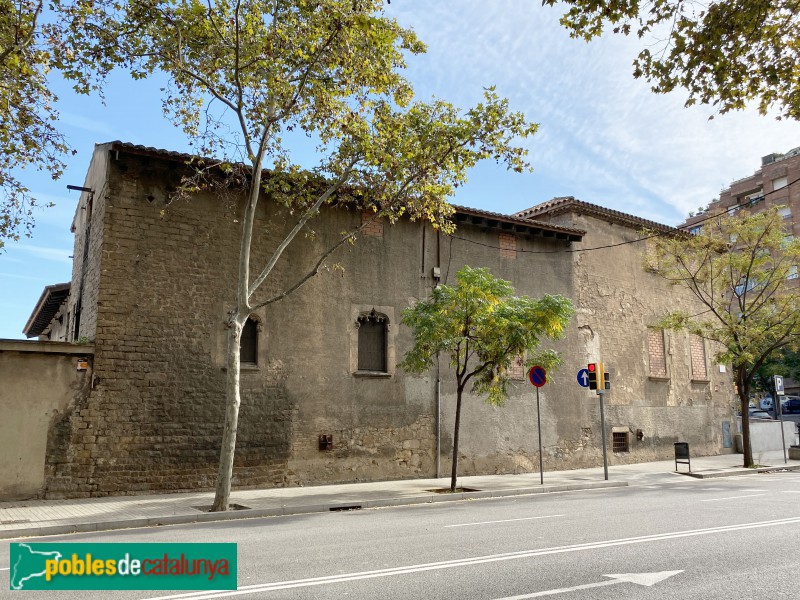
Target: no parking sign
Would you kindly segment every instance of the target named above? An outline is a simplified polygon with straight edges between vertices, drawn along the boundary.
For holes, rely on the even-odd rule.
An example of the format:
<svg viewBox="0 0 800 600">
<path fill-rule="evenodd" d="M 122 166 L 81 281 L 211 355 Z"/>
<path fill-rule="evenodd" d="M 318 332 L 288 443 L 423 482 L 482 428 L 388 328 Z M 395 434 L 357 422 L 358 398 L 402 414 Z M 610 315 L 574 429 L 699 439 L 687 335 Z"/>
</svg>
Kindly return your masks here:
<svg viewBox="0 0 800 600">
<path fill-rule="evenodd" d="M 546 372 L 544 368 L 540 366 L 533 366 L 529 371 L 528 376 L 531 383 L 536 387 L 542 387 L 546 382 Z"/>
</svg>

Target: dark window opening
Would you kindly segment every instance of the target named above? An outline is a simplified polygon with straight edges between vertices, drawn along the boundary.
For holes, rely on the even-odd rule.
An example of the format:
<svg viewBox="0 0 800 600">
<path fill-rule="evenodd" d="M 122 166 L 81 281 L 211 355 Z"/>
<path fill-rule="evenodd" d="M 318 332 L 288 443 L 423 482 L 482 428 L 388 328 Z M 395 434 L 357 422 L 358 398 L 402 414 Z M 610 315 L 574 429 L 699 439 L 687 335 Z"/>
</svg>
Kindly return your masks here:
<svg viewBox="0 0 800 600">
<path fill-rule="evenodd" d="M 359 327 L 358 332 L 358 371 L 387 372 L 387 340 L 388 318 L 374 310 L 369 313 L 358 318 Z"/>
<path fill-rule="evenodd" d="M 75 309 L 73 322 L 74 324 L 73 341 L 78 341 L 80 338 L 80 328 L 81 314 L 82 308 L 80 298 Z"/>
<path fill-rule="evenodd" d="M 243 327 L 240 342 L 240 363 L 255 365 L 257 364 L 258 340 L 258 323 L 254 319 L 248 318 Z"/>
<path fill-rule="evenodd" d="M 628 433 L 624 432 L 612 432 L 613 448 L 613 452 L 629 452 Z"/>
</svg>

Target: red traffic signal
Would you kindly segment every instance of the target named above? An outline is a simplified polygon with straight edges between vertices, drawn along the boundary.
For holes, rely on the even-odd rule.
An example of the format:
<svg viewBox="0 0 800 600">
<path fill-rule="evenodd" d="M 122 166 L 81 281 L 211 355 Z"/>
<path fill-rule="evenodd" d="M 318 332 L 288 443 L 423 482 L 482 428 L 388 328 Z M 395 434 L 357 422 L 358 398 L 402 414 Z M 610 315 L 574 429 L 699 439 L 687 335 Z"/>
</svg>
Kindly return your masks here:
<svg viewBox="0 0 800 600">
<path fill-rule="evenodd" d="M 598 371 L 596 363 L 589 363 L 587 366 L 589 385 L 589 390 L 598 390 Z"/>
</svg>

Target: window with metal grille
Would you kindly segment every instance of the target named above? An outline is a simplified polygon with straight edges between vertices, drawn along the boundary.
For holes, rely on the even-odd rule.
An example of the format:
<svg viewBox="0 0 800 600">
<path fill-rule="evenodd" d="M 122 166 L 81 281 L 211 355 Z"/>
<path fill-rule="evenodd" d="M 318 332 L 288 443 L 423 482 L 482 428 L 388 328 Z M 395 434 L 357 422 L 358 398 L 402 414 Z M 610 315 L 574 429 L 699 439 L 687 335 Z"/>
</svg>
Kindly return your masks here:
<svg viewBox="0 0 800 600">
<path fill-rule="evenodd" d="M 258 346 L 258 324 L 256 320 L 248 318 L 243 327 L 240 342 L 240 362 L 246 364 L 252 365 L 257 364 Z"/>
<path fill-rule="evenodd" d="M 385 373 L 387 369 L 387 339 L 388 317 L 374 310 L 358 317 L 358 371 L 369 371 Z"/>
<path fill-rule="evenodd" d="M 612 432 L 612 448 L 614 453 L 621 452 L 629 452 L 628 433 L 624 432 Z"/>
</svg>

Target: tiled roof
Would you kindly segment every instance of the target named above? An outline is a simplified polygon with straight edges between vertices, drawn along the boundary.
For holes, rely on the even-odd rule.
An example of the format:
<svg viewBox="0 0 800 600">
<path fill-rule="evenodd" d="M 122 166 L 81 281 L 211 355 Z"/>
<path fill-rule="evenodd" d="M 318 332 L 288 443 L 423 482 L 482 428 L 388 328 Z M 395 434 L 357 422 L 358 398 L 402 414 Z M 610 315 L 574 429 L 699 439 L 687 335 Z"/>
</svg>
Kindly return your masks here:
<svg viewBox="0 0 800 600">
<path fill-rule="evenodd" d="M 98 144 L 101 146 L 108 146 L 111 151 L 124 151 L 129 153 L 184 162 L 197 157 L 196 155 L 188 154 L 151 147 L 123 142 L 117 140 L 103 144 Z M 213 160 L 206 157 L 204 160 Z"/>
<path fill-rule="evenodd" d="M 515 218 L 532 219 L 546 215 L 556 215 L 568 212 L 577 212 L 594 216 L 619 224 L 638 229 L 647 228 L 668 232 L 669 231 L 679 231 L 672 227 L 629 214 L 579 200 L 571 196 L 558 197 L 514 214 Z"/>
<path fill-rule="evenodd" d="M 456 222 L 487 226 L 495 226 L 503 230 L 537 234 L 573 241 L 580 241 L 585 232 L 578 229 L 569 228 L 546 223 L 540 223 L 528 218 L 522 218 L 517 215 L 507 215 L 460 206 L 454 205 L 456 212 Z M 110 151 L 119 151 L 168 160 L 185 162 L 195 157 L 194 155 L 117 141 L 106 143 Z M 202 159 L 213 163 L 214 159 L 205 158 Z"/>
</svg>

